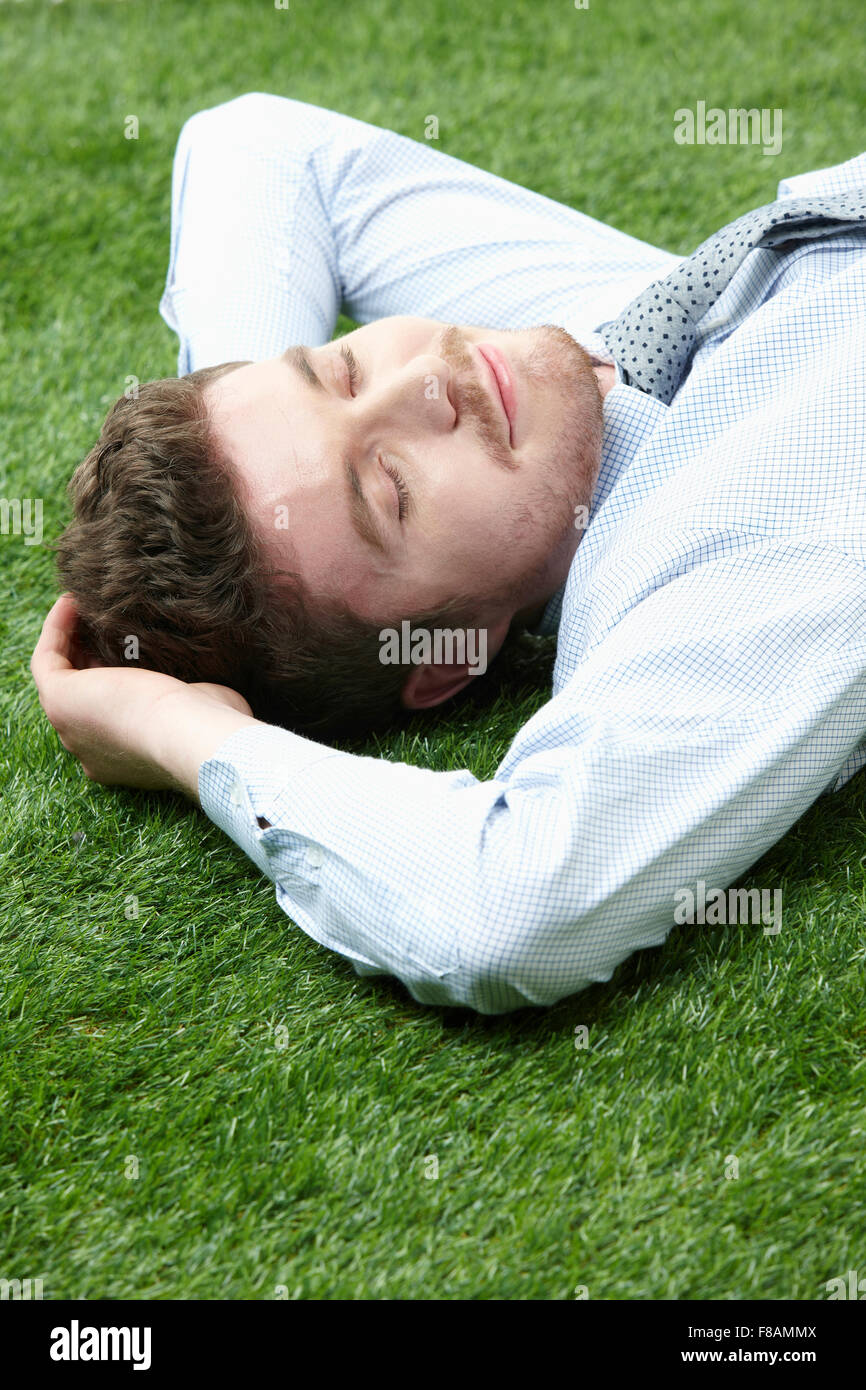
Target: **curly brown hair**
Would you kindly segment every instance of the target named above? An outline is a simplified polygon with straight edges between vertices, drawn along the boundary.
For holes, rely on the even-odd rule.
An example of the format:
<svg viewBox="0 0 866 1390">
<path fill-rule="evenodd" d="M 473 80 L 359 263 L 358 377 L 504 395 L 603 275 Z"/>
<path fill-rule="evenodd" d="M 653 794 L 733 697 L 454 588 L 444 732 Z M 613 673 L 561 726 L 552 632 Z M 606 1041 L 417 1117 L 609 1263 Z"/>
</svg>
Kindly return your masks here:
<svg viewBox="0 0 866 1390">
<path fill-rule="evenodd" d="M 363 623 L 347 608 L 312 603 L 299 574 L 273 568 L 241 505 L 230 461 L 222 456 L 212 432 L 203 393 L 206 384 L 243 364 L 233 362 L 143 384 L 118 399 L 109 411 L 98 440 L 73 475 L 67 488 L 75 515 L 54 546 L 61 585 L 74 595 L 80 614 L 79 642 L 84 650 L 106 665 L 124 665 L 133 651 L 140 665 L 188 681 L 209 681 L 229 686 L 246 697 L 258 718 L 320 738 L 353 735 L 388 721 L 400 711 L 406 669 L 380 662 L 379 624 Z M 433 628 L 468 620 L 470 598 L 462 595 L 436 612 L 412 615 L 412 625 Z"/>
</svg>

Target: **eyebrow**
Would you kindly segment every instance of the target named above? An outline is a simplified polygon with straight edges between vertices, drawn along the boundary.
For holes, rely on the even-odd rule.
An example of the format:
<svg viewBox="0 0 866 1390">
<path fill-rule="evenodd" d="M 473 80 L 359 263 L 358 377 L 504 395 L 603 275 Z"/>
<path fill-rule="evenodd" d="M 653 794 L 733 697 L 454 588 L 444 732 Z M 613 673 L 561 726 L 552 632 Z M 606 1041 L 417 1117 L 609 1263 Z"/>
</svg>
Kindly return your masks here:
<svg viewBox="0 0 866 1390">
<path fill-rule="evenodd" d="M 357 470 L 349 458 L 344 463 L 344 472 L 349 484 L 349 500 L 350 516 L 354 529 L 364 542 L 382 553 L 388 552 L 378 524 L 363 490 Z M 282 354 L 284 361 L 299 373 L 306 383 L 316 390 L 324 391 L 325 387 L 313 368 L 305 347 L 292 347 Z"/>
<path fill-rule="evenodd" d="M 387 551 L 377 522 L 374 517 L 368 501 L 363 491 L 358 473 L 351 460 L 345 459 L 344 468 L 349 484 L 350 516 L 354 527 L 360 538 L 383 554 Z"/>
<path fill-rule="evenodd" d="M 324 391 L 325 387 L 313 368 L 305 347 L 292 347 L 282 354 L 284 361 L 298 372 L 307 384 L 320 391 Z"/>
</svg>

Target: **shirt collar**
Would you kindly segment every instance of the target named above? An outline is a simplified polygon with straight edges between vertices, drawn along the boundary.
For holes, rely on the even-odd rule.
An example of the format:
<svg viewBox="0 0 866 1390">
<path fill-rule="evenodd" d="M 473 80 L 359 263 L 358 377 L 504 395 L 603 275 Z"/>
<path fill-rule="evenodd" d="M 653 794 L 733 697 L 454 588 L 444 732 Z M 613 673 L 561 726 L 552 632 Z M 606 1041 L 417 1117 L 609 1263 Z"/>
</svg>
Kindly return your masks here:
<svg viewBox="0 0 866 1390">
<path fill-rule="evenodd" d="M 666 418 L 670 407 L 659 399 L 633 387 L 622 384 L 619 368 L 617 365 L 617 381 L 604 398 L 604 430 L 601 465 L 593 496 L 589 526 L 592 526 L 592 517 L 603 503 L 616 483 L 623 475 L 643 445 Z"/>
</svg>

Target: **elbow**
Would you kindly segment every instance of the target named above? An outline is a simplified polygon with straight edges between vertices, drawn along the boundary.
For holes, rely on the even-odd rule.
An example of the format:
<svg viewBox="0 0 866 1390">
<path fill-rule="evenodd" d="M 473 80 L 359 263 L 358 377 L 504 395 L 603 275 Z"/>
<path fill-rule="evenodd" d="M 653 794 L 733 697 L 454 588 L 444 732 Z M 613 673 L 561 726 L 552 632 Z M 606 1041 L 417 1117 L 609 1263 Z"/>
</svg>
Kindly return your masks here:
<svg viewBox="0 0 866 1390">
<path fill-rule="evenodd" d="M 529 1007 L 547 1007 L 601 979 L 608 979 L 612 970 L 601 974 L 591 969 L 588 928 L 577 915 L 561 919 L 548 912 L 524 913 L 518 918 L 513 909 L 494 903 L 462 919 L 456 934 L 456 966 L 438 981 L 437 1002 L 455 1004 L 485 1015 L 498 1015 Z M 410 984 L 410 991 L 419 998 Z"/>
</svg>

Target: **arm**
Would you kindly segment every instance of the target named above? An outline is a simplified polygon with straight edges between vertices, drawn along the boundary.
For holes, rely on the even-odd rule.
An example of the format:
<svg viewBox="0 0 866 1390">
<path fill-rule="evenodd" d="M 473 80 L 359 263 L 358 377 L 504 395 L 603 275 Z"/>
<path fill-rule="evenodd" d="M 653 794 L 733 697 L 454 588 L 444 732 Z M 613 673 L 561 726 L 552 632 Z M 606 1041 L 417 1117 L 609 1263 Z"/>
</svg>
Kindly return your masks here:
<svg viewBox="0 0 866 1390">
<path fill-rule="evenodd" d="M 854 561 L 821 545 L 770 541 L 688 572 L 637 604 L 577 666 L 570 679 L 520 732 L 493 780 L 481 783 L 467 771 L 439 772 L 341 753 L 246 718 L 198 769 L 201 805 L 276 884 L 278 902 L 310 936 L 353 960 L 362 973 L 375 969 L 397 975 L 420 1002 L 464 1005 L 488 1014 L 556 1000 L 604 979 L 634 950 L 662 943 L 674 923 L 676 894 L 699 879 L 724 889 L 775 843 L 826 787 L 866 731 L 866 574 Z"/>
<path fill-rule="evenodd" d="M 201 768 L 201 805 L 275 883 L 280 906 L 315 940 L 355 961 L 360 974 L 374 969 L 397 975 L 420 1002 L 463 1005 L 487 1014 L 552 1003 L 610 975 L 633 952 L 665 941 L 683 888 L 726 889 L 771 847 L 826 788 L 866 730 L 866 573 L 847 557 L 804 542 L 756 542 L 754 548 L 704 565 L 669 583 L 635 606 L 518 735 L 493 781 L 480 782 L 467 771 L 439 772 L 339 753 L 262 726 L 239 731 Z"/>
</svg>

